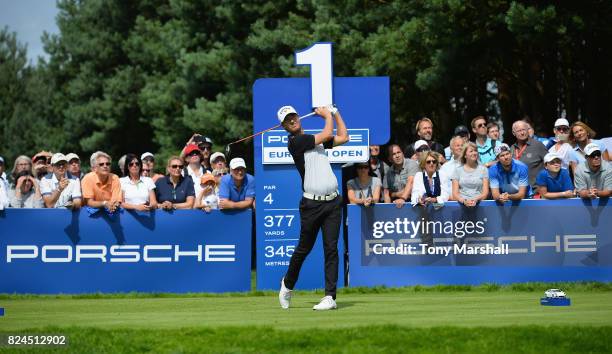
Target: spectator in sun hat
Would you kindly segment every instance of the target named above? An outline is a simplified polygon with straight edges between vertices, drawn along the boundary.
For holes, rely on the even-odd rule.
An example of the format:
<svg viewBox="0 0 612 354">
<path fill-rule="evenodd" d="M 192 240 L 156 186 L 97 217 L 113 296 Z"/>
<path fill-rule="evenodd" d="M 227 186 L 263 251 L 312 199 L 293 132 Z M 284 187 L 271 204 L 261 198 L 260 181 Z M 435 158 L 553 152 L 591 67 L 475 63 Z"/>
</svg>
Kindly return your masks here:
<svg viewBox="0 0 612 354">
<path fill-rule="evenodd" d="M 210 172 L 202 165 L 202 155 L 201 151 L 196 143 L 192 143 L 187 146 L 184 150 L 185 156 L 184 158 L 186 166 L 182 172 L 182 175 L 186 177 L 191 177 L 194 184 L 194 189 L 196 197 L 202 190 L 199 182 L 201 177 L 205 174 Z"/>
<path fill-rule="evenodd" d="M 78 155 L 74 153 L 69 153 L 65 155 L 68 162 L 68 164 L 67 171 L 69 175 L 73 176 L 79 179 L 79 180 L 83 178 L 84 176 L 83 172 L 81 170 L 81 161 Z"/>
<path fill-rule="evenodd" d="M 47 208 L 66 208 L 77 209 L 81 207 L 82 201 L 82 197 L 80 184 L 80 180 L 67 172 L 68 166 L 68 158 L 60 153 L 56 153 L 51 158 L 52 171 L 40 180 L 40 188 L 44 203 Z"/>
<path fill-rule="evenodd" d="M 220 169 L 225 168 L 227 167 L 226 162 L 226 158 L 224 154 L 220 152 L 214 152 L 210 157 L 210 161 L 212 169 Z"/>
<path fill-rule="evenodd" d="M 575 179 L 575 186 L 578 193 L 581 198 L 594 198 L 609 197 L 612 190 L 612 168 L 609 162 L 603 159 L 601 149 L 598 144 L 592 143 L 585 146 L 584 151 L 586 157 L 586 161 L 579 164 L 574 175 Z"/>
<path fill-rule="evenodd" d="M 49 172 L 52 170 L 51 165 L 51 158 L 52 156 L 50 152 L 46 151 L 41 151 L 32 157 L 32 161 L 33 167 L 32 172 L 35 177 L 39 180 Z"/>
<path fill-rule="evenodd" d="M 576 153 L 570 144 L 568 143 L 569 139 L 570 125 L 567 119 L 563 118 L 560 118 L 555 121 L 553 130 L 555 137 L 550 140 L 552 145 L 548 149 L 549 153 L 556 153 L 560 158 L 562 163 L 561 167 L 568 170 L 575 171 L 578 160 Z"/>
<path fill-rule="evenodd" d="M 367 207 L 378 202 L 380 199 L 382 184 L 381 180 L 375 175 L 369 161 L 354 164 L 357 176 L 347 182 L 347 186 L 349 203 L 363 205 Z"/>
<path fill-rule="evenodd" d="M 195 200 L 194 209 L 201 209 L 206 212 L 209 212 L 214 209 L 219 209 L 219 200 L 218 196 L 216 192 L 216 185 L 215 178 L 212 173 L 207 173 L 200 178 L 201 192 L 197 195 Z"/>
<path fill-rule="evenodd" d="M 246 172 L 246 165 L 244 159 L 240 158 L 235 158 L 230 161 L 230 174 L 222 177 L 219 189 L 219 209 L 246 209 L 252 207 L 255 196 L 255 178 Z"/>
<path fill-rule="evenodd" d="M 457 136 L 461 138 L 463 142 L 463 143 L 467 143 L 469 141 L 470 135 L 469 131 L 467 127 L 463 125 L 458 125 L 454 130 L 453 137 Z M 449 146 L 445 148 L 444 153 L 445 158 L 447 161 L 453 159 L 453 153 L 452 153 L 450 145 Z"/>
<path fill-rule="evenodd" d="M 151 178 L 154 183 L 160 178 L 165 176 L 155 172 L 155 155 L 149 152 L 144 152 L 141 156 L 142 165 L 141 172 L 143 176 Z"/>
<path fill-rule="evenodd" d="M 23 170 L 17 174 L 14 188 L 9 191 L 10 206 L 14 208 L 42 208 L 44 204 L 40 192 L 39 185 L 39 181 L 32 175 L 31 171 Z"/>
<path fill-rule="evenodd" d="M 507 144 L 503 143 L 494 148 L 496 158 L 498 162 L 489 168 L 489 181 L 491 192 L 493 199 L 501 203 L 512 201 L 518 201 L 527 198 L 531 196 L 531 189 L 529 184 L 528 169 L 526 165 L 518 160 L 513 159 L 510 148 Z"/>
<path fill-rule="evenodd" d="M 570 198 L 574 196 L 574 187 L 568 170 L 562 167 L 562 156 L 554 152 L 550 152 L 544 156 L 544 168 L 538 175 L 536 179 L 536 184 L 538 188 L 538 193 L 542 198 L 549 199 L 553 199 Z"/>
<path fill-rule="evenodd" d="M 201 153 L 201 164 L 205 169 L 205 170 L 210 172 L 213 169 L 211 165 L 210 158 L 212 152 L 213 142 L 209 137 L 195 133 L 186 144 L 180 157 L 186 157 L 186 149 L 190 144 L 194 144 L 198 146 L 198 148 Z"/>
<path fill-rule="evenodd" d="M 413 145 L 413 150 L 415 152 L 411 155 L 411 159 L 415 161 L 419 161 L 420 155 L 420 154 L 424 152 L 431 151 L 431 149 L 425 140 L 417 140 Z"/>
</svg>

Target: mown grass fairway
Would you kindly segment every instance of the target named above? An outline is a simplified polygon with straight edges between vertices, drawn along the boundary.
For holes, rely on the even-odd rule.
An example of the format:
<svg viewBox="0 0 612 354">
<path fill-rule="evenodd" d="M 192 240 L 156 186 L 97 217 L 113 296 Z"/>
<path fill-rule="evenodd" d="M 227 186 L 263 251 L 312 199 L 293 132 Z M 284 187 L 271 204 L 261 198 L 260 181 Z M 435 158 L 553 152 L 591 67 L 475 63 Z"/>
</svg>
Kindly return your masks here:
<svg viewBox="0 0 612 354">
<path fill-rule="evenodd" d="M 538 302 L 546 285 L 531 287 L 470 287 L 375 289 L 347 289 L 338 295 L 339 310 L 318 313 L 311 309 L 323 294 L 312 292 L 297 292 L 290 310 L 281 310 L 274 292 L 256 292 L 244 295 L 154 295 L 142 294 L 40 297 L 34 296 L 0 296 L 0 306 L 5 308 L 5 316 L 0 318 L 0 333 L 60 333 L 69 336 L 70 346 L 50 349 L 60 352 L 287 352 L 291 351 L 378 352 L 430 351 L 463 352 L 515 351 L 562 352 L 612 352 L 612 290 L 607 286 L 565 286 L 573 302 L 571 307 L 543 307 Z M 0 346 L 0 352 L 9 349 Z M 28 348 L 34 352 L 40 348 Z"/>
</svg>

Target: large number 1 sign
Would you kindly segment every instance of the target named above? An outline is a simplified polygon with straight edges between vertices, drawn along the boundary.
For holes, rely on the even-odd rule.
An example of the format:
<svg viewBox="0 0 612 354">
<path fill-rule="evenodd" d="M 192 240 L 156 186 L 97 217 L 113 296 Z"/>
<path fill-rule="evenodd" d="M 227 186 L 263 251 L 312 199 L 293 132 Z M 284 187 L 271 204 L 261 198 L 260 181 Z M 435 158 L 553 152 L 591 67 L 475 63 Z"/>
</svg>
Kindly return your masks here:
<svg viewBox="0 0 612 354">
<path fill-rule="evenodd" d="M 389 81 L 387 77 L 361 77 L 333 78 L 332 43 L 317 43 L 312 46 L 296 53 L 296 65 L 310 65 L 310 78 L 292 78 L 258 79 L 253 86 L 254 131 L 261 131 L 277 123 L 276 112 L 281 106 L 291 105 L 302 115 L 311 112 L 313 108 L 336 103 L 349 129 L 350 142 L 327 152 L 338 181 L 342 181 L 341 163 L 367 159 L 367 143 L 385 144 L 389 138 Z M 257 289 L 277 289 L 299 239 L 300 222 L 298 205 L 302 196 L 302 181 L 287 150 L 287 133 L 282 130 L 268 132 L 254 142 L 255 146 L 254 159 L 256 182 L 256 235 Z M 296 288 L 301 289 L 324 288 L 323 253 L 320 237 L 304 263 Z M 324 120 L 314 117 L 302 120 L 302 126 L 309 132 L 318 132 L 323 128 Z M 342 235 L 338 246 L 340 255 L 346 253 Z M 344 272 L 340 271 L 338 284 L 342 285 L 344 281 Z M 362 154 L 365 145 L 366 155 Z"/>
<path fill-rule="evenodd" d="M 334 103 L 333 98 L 333 87 L 332 48 L 332 43 L 317 43 L 312 46 L 302 51 L 296 52 L 296 65 L 310 65 L 311 95 L 311 103 L 312 107 L 317 107 L 326 106 Z"/>
</svg>

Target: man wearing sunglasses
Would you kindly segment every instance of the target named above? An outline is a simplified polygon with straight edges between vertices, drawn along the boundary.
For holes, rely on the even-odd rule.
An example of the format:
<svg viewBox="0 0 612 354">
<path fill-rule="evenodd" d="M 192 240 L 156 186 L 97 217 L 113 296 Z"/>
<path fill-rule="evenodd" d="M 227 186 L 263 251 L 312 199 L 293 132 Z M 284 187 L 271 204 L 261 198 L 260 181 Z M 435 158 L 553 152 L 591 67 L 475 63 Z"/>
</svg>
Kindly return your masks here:
<svg viewBox="0 0 612 354">
<path fill-rule="evenodd" d="M 579 164 L 575 173 L 575 185 L 580 197 L 591 199 L 611 196 L 612 186 L 612 168 L 609 162 L 604 160 L 599 145 L 594 143 L 589 143 L 584 149 L 586 162 Z"/>
<path fill-rule="evenodd" d="M 51 153 L 46 151 L 41 151 L 32 157 L 33 168 L 35 177 L 39 180 L 52 170 L 51 165 Z"/>
<path fill-rule="evenodd" d="M 61 153 L 57 153 L 52 156 L 51 162 L 52 168 L 52 172 L 43 177 L 40 183 L 40 188 L 44 203 L 47 208 L 69 208 L 78 209 L 81 205 L 81 191 L 79 179 L 73 176 L 67 172 L 68 166 L 68 158 Z"/>
<path fill-rule="evenodd" d="M 478 116 L 472 119 L 471 124 L 472 130 L 476 136 L 475 142 L 477 146 L 478 150 L 479 157 L 479 161 L 483 164 L 488 168 L 496 163 L 496 158 L 494 150 L 497 145 L 498 147 L 501 143 L 500 141 L 491 139 L 488 135 L 487 120 L 484 116 Z"/>
<path fill-rule="evenodd" d="M 104 208 L 112 212 L 116 211 L 120 207 L 122 198 L 120 181 L 118 176 L 110 172 L 111 170 L 111 156 L 101 151 L 97 151 L 91 155 L 90 161 L 92 172 L 88 173 L 83 179 L 81 184 L 83 197 L 84 201 L 84 205 L 94 208 Z"/>
<path fill-rule="evenodd" d="M 210 158 L 212 151 L 213 141 L 209 137 L 199 134 L 195 133 L 189 140 L 186 144 L 181 154 L 182 159 L 186 157 L 188 147 L 193 144 L 197 146 L 201 154 L 201 163 L 206 171 L 211 172 L 212 170 Z"/>
</svg>

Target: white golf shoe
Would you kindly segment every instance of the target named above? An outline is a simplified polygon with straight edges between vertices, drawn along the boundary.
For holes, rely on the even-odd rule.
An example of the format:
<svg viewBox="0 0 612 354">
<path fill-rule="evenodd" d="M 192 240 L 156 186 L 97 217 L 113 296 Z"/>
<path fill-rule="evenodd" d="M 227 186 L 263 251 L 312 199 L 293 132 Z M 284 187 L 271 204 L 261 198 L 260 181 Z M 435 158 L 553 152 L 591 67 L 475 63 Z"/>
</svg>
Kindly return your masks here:
<svg viewBox="0 0 612 354">
<path fill-rule="evenodd" d="M 319 304 L 313 306 L 313 310 L 327 310 L 336 309 L 337 305 L 335 301 L 332 297 L 333 296 L 326 296 L 321 299 L 321 300 Z"/>
<path fill-rule="evenodd" d="M 282 309 L 287 309 L 290 307 L 290 303 L 292 294 L 292 290 L 288 289 L 284 284 L 284 277 L 281 281 L 281 285 L 279 293 L 279 301 Z"/>
</svg>

